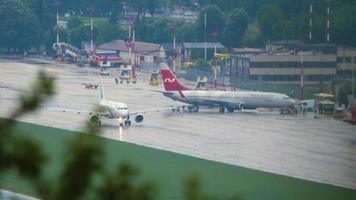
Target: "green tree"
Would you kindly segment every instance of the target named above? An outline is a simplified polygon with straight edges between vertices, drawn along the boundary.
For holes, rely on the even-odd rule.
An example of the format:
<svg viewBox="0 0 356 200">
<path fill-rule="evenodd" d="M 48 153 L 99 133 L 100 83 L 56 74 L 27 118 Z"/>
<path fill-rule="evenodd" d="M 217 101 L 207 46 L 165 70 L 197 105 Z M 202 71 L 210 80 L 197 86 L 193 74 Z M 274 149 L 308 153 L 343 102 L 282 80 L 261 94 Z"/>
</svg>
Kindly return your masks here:
<svg viewBox="0 0 356 200">
<path fill-rule="evenodd" d="M 96 30 L 95 42 L 99 44 L 100 44 L 114 40 L 118 38 L 123 38 L 127 37 L 127 32 L 121 28 L 118 24 L 114 25 L 106 21 L 95 24 L 97 25 L 96 26 Z"/>
<path fill-rule="evenodd" d="M 349 6 L 345 5 L 335 10 L 332 14 L 332 27 L 331 25 L 332 30 L 331 37 L 332 41 L 337 43 L 340 44 L 347 45 L 356 46 L 356 14 L 355 16 L 356 10 L 356 6 Z"/>
<path fill-rule="evenodd" d="M 203 59 L 197 59 L 192 67 L 198 70 L 209 72 L 212 72 L 212 65 L 210 64 L 211 63 Z"/>
<path fill-rule="evenodd" d="M 0 3 L 0 18 L 3 20 L 0 24 L 0 47 L 7 48 L 8 50 L 12 49 L 16 51 L 18 50 L 22 51 L 30 48 L 40 46 L 40 29 L 41 27 L 38 19 L 36 15 L 32 12 L 30 8 L 25 5 L 21 0 L 2 0 Z"/>
<path fill-rule="evenodd" d="M 130 0 L 129 3 L 129 7 L 135 11 L 137 12 L 136 20 L 138 21 L 142 20 L 144 21 L 147 12 L 151 14 L 151 16 L 153 16 L 156 9 L 161 7 L 161 0 Z"/>
<path fill-rule="evenodd" d="M 197 22 L 197 27 L 196 25 L 198 35 L 196 36 L 202 40 L 200 41 L 204 40 L 205 34 L 205 12 L 206 14 L 206 27 L 207 37 L 209 37 L 209 41 L 215 39 L 210 35 L 213 33 L 219 32 L 221 33 L 225 26 L 225 19 L 223 13 L 219 7 L 215 5 L 209 5 L 209 6 L 205 8 L 200 10 L 199 16 Z"/>
<path fill-rule="evenodd" d="M 237 47 L 241 46 L 244 34 L 247 28 L 248 24 L 248 16 L 244 9 L 239 8 L 235 8 L 237 9 L 232 10 L 229 15 L 227 21 L 227 23 L 224 30 L 222 34 L 222 39 L 225 46 L 230 47 Z"/>
<path fill-rule="evenodd" d="M 90 26 L 83 25 L 76 28 L 69 30 L 69 39 L 70 43 L 77 47 L 80 47 L 82 41 L 90 41 L 91 37 L 91 33 Z M 97 36 L 98 31 L 97 26 L 94 26 L 93 34 L 95 39 Z"/>
<path fill-rule="evenodd" d="M 273 37 L 273 33 L 272 28 L 275 22 L 278 21 L 283 18 L 280 8 L 276 5 L 263 5 L 258 13 L 257 18 L 257 20 L 258 24 L 262 32 L 268 40 L 269 39 L 276 39 Z"/>
<path fill-rule="evenodd" d="M 150 18 L 143 22 L 139 22 L 136 24 L 137 38 L 140 40 L 149 42 L 158 43 L 170 42 L 172 41 L 172 37 L 171 22 L 167 19 L 160 19 Z"/>
<path fill-rule="evenodd" d="M 67 23 L 67 27 L 69 30 L 77 28 L 84 25 L 84 24 L 80 18 L 76 16 L 75 16 L 73 17 L 72 17 L 69 19 Z"/>
<path fill-rule="evenodd" d="M 250 24 L 245 32 L 243 40 L 243 44 L 246 46 L 251 47 L 260 47 L 264 45 L 265 39 L 263 35 L 256 22 Z"/>
</svg>

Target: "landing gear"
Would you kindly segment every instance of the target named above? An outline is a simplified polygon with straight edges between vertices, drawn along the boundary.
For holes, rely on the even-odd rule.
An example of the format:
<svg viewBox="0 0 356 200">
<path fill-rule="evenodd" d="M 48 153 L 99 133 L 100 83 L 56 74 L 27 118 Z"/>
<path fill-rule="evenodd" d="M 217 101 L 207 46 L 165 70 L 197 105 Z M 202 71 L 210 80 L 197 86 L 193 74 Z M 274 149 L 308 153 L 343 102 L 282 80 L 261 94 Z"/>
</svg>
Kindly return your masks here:
<svg viewBox="0 0 356 200">
<path fill-rule="evenodd" d="M 131 121 L 129 117 L 126 117 L 128 118 L 124 121 L 124 125 L 128 127 L 131 126 Z"/>
<path fill-rule="evenodd" d="M 199 105 L 195 104 L 195 105 L 188 106 L 188 112 L 199 112 Z"/>
<path fill-rule="evenodd" d="M 99 116 L 97 115 L 92 115 L 90 118 L 90 122 L 96 126 L 101 126 L 101 121 Z"/>
<path fill-rule="evenodd" d="M 129 126 L 127 127 L 131 126 L 131 121 L 129 120 L 125 120 L 124 124 L 126 125 L 124 126 Z"/>
<path fill-rule="evenodd" d="M 227 110 L 229 113 L 233 113 L 234 112 L 234 108 L 228 107 L 227 106 Z"/>
<path fill-rule="evenodd" d="M 225 107 L 224 106 L 220 106 L 219 109 L 219 113 L 224 113 L 225 111 Z"/>
</svg>

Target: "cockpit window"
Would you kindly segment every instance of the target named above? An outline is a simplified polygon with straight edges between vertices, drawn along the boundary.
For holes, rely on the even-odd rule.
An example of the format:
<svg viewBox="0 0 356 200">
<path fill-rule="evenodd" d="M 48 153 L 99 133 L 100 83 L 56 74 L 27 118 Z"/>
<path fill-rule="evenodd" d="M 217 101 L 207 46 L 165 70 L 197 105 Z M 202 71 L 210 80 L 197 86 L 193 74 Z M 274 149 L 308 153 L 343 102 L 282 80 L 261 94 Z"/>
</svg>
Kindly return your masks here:
<svg viewBox="0 0 356 200">
<path fill-rule="evenodd" d="M 117 110 L 127 110 L 129 108 L 122 107 L 118 107 Z"/>
</svg>

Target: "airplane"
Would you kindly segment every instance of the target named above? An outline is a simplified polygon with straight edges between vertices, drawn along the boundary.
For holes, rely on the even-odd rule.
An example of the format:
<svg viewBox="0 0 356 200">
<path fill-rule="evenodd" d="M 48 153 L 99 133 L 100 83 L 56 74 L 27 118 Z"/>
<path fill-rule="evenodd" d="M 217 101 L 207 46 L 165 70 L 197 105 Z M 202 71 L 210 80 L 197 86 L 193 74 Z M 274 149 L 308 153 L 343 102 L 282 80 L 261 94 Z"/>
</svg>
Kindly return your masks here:
<svg viewBox="0 0 356 200">
<path fill-rule="evenodd" d="M 111 101 L 106 99 L 104 91 L 102 78 L 100 75 L 100 96 L 101 98 L 99 104 L 99 112 L 92 112 L 88 114 L 92 115 L 90 117 L 90 121 L 94 124 L 98 126 L 102 125 L 101 124 L 101 118 L 104 117 L 111 119 L 118 119 L 120 127 L 127 126 L 127 127 L 131 126 L 131 122 L 130 117 L 135 115 L 134 119 L 136 123 L 141 123 L 144 119 L 143 115 L 142 114 L 149 112 L 158 112 L 164 110 L 171 110 L 176 108 L 174 107 L 170 107 L 153 109 L 141 110 L 143 111 L 130 112 L 126 103 Z"/>
<path fill-rule="evenodd" d="M 284 94 L 267 92 L 245 91 L 223 91 L 201 90 L 193 90 L 185 86 L 180 82 L 169 68 L 165 63 L 161 63 L 160 68 L 162 79 L 164 84 L 165 92 L 163 92 L 163 95 L 174 100 L 182 102 L 189 104 L 188 111 L 194 112 L 198 112 L 200 106 L 219 107 L 219 112 L 224 114 L 225 109 L 229 112 L 233 112 L 236 110 L 248 109 L 267 108 L 280 108 L 282 112 L 287 111 L 295 105 L 296 101 L 288 96 Z"/>
</svg>

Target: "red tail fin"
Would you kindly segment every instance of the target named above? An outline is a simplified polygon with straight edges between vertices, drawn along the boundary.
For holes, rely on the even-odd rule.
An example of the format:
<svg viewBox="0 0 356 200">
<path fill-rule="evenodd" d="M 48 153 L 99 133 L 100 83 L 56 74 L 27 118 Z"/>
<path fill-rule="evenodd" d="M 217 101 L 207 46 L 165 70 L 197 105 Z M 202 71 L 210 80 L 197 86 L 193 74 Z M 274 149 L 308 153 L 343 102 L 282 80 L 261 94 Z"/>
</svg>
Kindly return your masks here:
<svg viewBox="0 0 356 200">
<path fill-rule="evenodd" d="M 161 74 L 164 85 L 165 90 L 168 91 L 176 91 L 187 90 L 191 90 L 191 89 L 186 87 L 180 83 L 180 82 L 169 68 L 165 69 L 161 69 Z"/>
</svg>

